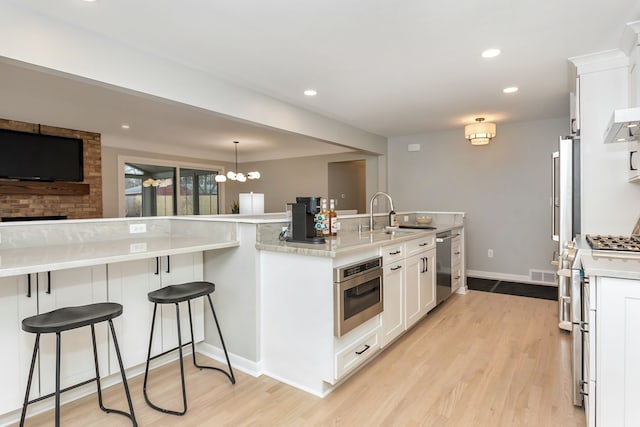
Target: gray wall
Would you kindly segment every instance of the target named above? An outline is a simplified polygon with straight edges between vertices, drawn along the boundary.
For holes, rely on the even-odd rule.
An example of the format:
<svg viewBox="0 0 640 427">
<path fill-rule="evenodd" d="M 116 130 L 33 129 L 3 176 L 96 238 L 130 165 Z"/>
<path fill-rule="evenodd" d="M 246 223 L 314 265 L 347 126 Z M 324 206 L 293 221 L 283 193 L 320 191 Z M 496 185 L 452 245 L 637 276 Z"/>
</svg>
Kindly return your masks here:
<svg viewBox="0 0 640 427">
<path fill-rule="evenodd" d="M 244 183 L 225 183 L 226 189 L 226 206 L 228 210 L 233 200 L 238 200 L 238 192 L 252 192 L 265 194 L 265 212 L 284 212 L 287 202 L 295 202 L 295 196 L 313 196 L 328 197 L 328 163 L 355 160 L 366 160 L 366 185 L 367 197 L 377 191 L 377 187 L 379 172 L 378 163 L 378 156 L 358 153 L 347 153 L 335 155 L 317 156 L 300 158 L 244 163 L 238 166 L 244 171 L 257 170 L 261 173 L 261 179 L 257 181 L 248 181 Z M 343 209 L 339 204 L 337 209 Z"/>
<path fill-rule="evenodd" d="M 467 270 L 485 272 L 487 277 L 506 278 L 510 276 L 529 276 L 529 269 L 553 271 L 550 261 L 555 247 L 550 237 L 551 167 L 551 153 L 557 149 L 558 136 L 566 134 L 568 118 L 500 125 L 496 136 L 488 146 L 472 146 L 464 139 L 462 127 L 457 130 L 393 138 L 389 140 L 388 155 L 389 189 L 399 210 L 418 209 L 441 211 L 466 211 Z M 407 152 L 407 145 L 418 142 L 421 146 L 420 152 Z M 487 249 L 494 249 L 494 258 L 488 258 Z"/>
<path fill-rule="evenodd" d="M 328 189 L 329 199 L 336 199 L 336 209 L 349 210 L 356 210 L 360 213 L 366 213 L 366 161 L 360 160 L 354 161 L 334 162 L 328 163 Z"/>
</svg>

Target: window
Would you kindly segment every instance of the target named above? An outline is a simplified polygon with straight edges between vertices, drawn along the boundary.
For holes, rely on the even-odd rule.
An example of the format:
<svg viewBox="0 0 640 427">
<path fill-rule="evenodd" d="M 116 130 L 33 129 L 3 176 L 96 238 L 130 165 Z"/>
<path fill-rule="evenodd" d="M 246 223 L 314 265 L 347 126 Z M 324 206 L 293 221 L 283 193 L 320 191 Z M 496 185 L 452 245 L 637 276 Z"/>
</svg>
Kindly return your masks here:
<svg viewBox="0 0 640 427">
<path fill-rule="evenodd" d="M 210 215 L 219 213 L 218 183 L 214 180 L 217 172 L 208 170 L 188 169 L 184 168 L 180 170 L 180 197 L 179 210 L 180 214 L 191 215 Z"/>
<path fill-rule="evenodd" d="M 220 171 L 201 167 L 181 167 L 165 161 L 155 161 L 147 159 L 131 159 L 131 161 L 119 160 L 123 171 L 123 175 L 124 206 L 119 206 L 125 217 L 162 216 L 181 215 L 211 215 L 220 213 L 221 198 L 215 177 Z"/>
</svg>

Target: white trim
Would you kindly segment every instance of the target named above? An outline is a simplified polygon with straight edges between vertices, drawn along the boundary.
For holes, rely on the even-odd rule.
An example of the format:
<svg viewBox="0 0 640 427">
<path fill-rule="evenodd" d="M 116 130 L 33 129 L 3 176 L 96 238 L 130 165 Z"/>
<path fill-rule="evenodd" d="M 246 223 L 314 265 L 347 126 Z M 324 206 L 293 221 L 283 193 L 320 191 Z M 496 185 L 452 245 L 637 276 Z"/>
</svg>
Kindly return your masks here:
<svg viewBox="0 0 640 427">
<path fill-rule="evenodd" d="M 254 377 L 258 377 L 264 374 L 262 363 L 253 361 L 237 355 L 229 353 L 229 358 L 231 363 L 232 369 L 241 371 Z M 205 342 L 201 342 L 196 345 L 196 351 L 204 355 L 225 365 L 227 364 L 222 349 Z"/>
<path fill-rule="evenodd" d="M 176 169 L 176 181 L 179 180 L 180 172 L 180 168 L 187 168 L 200 169 L 224 174 L 225 170 L 224 166 L 217 165 L 193 163 L 171 160 L 166 160 L 150 158 L 125 155 L 118 155 L 117 160 L 118 199 L 118 213 L 119 217 L 125 217 L 124 180 L 124 163 L 136 163 L 172 167 Z M 225 200 L 224 193 L 225 195 L 224 186 L 218 185 L 218 194 L 220 214 L 224 213 Z M 174 185 L 176 189 L 176 197 L 179 201 L 180 193 L 180 187 L 177 181 Z M 176 211 L 174 216 L 180 215 Z"/>
<path fill-rule="evenodd" d="M 509 274 L 494 272 L 490 272 L 475 270 L 466 270 L 466 278 L 472 277 L 486 279 L 490 279 L 506 281 L 522 283 L 543 285 L 553 287 L 557 287 L 557 285 L 552 284 L 544 282 L 538 282 L 532 281 L 528 275 L 521 275 Z"/>
<path fill-rule="evenodd" d="M 621 49 L 613 49 L 611 50 L 569 58 L 569 61 L 573 63 L 577 70 L 577 74 L 580 75 L 588 73 L 599 72 L 617 68 L 627 67 L 629 64 L 629 59 Z"/>
</svg>

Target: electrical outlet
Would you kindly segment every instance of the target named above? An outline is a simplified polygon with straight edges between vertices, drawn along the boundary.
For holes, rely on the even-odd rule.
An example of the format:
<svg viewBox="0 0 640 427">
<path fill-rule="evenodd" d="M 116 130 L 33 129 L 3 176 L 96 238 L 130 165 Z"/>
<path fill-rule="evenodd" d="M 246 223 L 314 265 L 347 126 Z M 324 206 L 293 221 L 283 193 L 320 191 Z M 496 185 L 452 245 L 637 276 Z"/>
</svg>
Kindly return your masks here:
<svg viewBox="0 0 640 427">
<path fill-rule="evenodd" d="M 487 255 L 489 258 L 493 258 L 494 254 L 493 249 L 488 249 L 488 251 Z"/>
<path fill-rule="evenodd" d="M 403 222 L 407 223 L 408 221 L 409 223 L 409 216 L 407 215 L 406 214 L 403 218 Z"/>
<path fill-rule="evenodd" d="M 136 224 L 129 224 L 130 234 L 144 233 L 147 231 L 145 223 L 140 223 Z"/>
<path fill-rule="evenodd" d="M 134 253 L 145 252 L 147 251 L 147 244 L 143 242 L 141 243 L 134 243 L 130 244 L 130 253 Z"/>
</svg>

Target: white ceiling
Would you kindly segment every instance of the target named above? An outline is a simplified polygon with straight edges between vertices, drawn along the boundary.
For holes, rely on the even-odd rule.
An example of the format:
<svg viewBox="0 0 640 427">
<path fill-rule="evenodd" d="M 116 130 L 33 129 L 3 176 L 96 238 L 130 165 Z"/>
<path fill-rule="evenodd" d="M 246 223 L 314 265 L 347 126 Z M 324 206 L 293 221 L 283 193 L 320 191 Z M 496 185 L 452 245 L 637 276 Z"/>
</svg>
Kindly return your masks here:
<svg viewBox="0 0 640 427">
<path fill-rule="evenodd" d="M 510 0 L 459 0 L 454 2 L 419 0 L 324 0 L 320 2 L 293 0 L 182 0 L 98 0 L 92 4 L 77 0 L 16 0 L 12 2 L 55 20 L 70 24 L 155 55 L 166 58 L 370 132 L 388 137 L 459 128 L 480 115 L 498 123 L 525 121 L 568 116 L 569 68 L 567 58 L 619 48 L 625 23 L 640 19 L 639 0 Z M 133 103 L 129 112 L 146 139 L 164 141 L 167 136 L 188 139 L 192 145 L 204 144 L 211 132 L 220 132 L 219 138 L 268 146 L 268 141 L 281 140 L 289 147 L 300 137 L 263 128 L 257 128 L 194 108 L 137 95 L 139 103 Z M 0 74 L 9 76 L 13 84 L 0 86 L 3 96 L 11 96 L 13 86 L 20 90 L 24 100 L 21 106 L 0 100 L 0 114 L 36 107 L 27 98 L 28 86 L 41 78 L 42 91 L 33 95 L 38 104 L 50 102 L 46 95 L 67 85 L 82 99 L 84 108 L 76 113 L 97 131 L 105 128 L 95 121 L 120 104 L 118 97 L 135 95 L 101 85 L 34 71 L 22 72 L 6 61 L 0 64 Z M 338 152 L 344 149 L 315 140 L 297 144 L 301 153 L 321 147 L 327 152 Z M 479 53 L 490 46 L 502 49 L 502 55 L 486 61 Z M 503 87 L 518 85 L 520 92 L 510 95 L 502 94 Z M 309 87 L 319 91 L 315 98 L 305 97 L 301 92 Z M 170 123 L 175 134 L 164 124 Z"/>
</svg>

